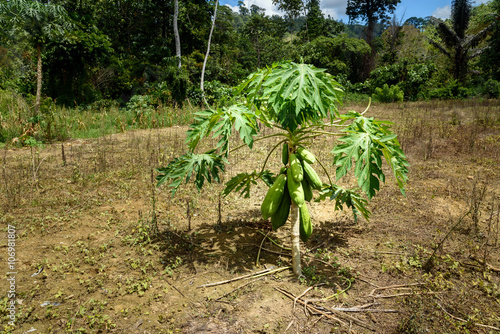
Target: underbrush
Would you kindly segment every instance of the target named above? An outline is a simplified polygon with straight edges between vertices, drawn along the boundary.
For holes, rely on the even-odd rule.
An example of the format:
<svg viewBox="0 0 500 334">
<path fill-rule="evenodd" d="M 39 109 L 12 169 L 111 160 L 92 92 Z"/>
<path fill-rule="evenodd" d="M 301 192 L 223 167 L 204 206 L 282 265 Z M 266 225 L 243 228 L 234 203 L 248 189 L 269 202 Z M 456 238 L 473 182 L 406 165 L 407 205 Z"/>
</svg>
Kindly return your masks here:
<svg viewBox="0 0 500 334">
<path fill-rule="evenodd" d="M 198 109 L 188 105 L 181 107 L 173 107 L 159 103 L 155 103 L 142 96 L 134 96 L 126 106 L 121 108 L 117 102 L 105 100 L 97 101 L 91 104 L 74 108 L 67 108 L 56 104 L 49 98 L 44 99 L 41 104 L 39 114 L 33 114 L 33 97 L 24 98 L 10 91 L 0 90 L 0 145 L 10 144 L 19 146 L 24 145 L 26 140 L 33 138 L 37 141 L 45 143 L 70 139 L 76 139 L 95 138 L 134 129 L 159 128 L 177 125 L 186 125 L 192 122 L 194 112 Z"/>
</svg>

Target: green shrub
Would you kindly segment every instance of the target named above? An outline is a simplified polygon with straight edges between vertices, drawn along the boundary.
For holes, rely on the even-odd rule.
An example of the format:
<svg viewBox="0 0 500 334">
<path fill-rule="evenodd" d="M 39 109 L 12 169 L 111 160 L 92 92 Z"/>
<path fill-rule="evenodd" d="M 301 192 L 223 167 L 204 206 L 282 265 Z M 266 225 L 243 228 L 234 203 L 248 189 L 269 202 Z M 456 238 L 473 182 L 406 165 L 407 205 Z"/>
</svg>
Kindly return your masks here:
<svg viewBox="0 0 500 334">
<path fill-rule="evenodd" d="M 404 97 L 404 94 L 402 90 L 397 85 L 393 85 L 389 87 L 388 84 L 384 84 L 382 88 L 379 87 L 375 88 L 375 92 L 373 95 L 373 99 L 383 103 L 399 102 L 403 101 Z"/>
<path fill-rule="evenodd" d="M 205 97 L 209 104 L 218 104 L 219 101 L 223 100 L 228 100 L 233 96 L 233 91 L 231 87 L 218 81 L 214 80 L 215 81 L 207 81 L 204 83 Z M 197 87 L 193 86 L 188 89 L 187 95 L 189 99 L 191 104 L 200 106 L 203 105 L 203 95 L 202 91 Z"/>
<path fill-rule="evenodd" d="M 155 83 L 149 88 L 148 95 L 151 96 L 152 100 L 157 104 L 163 103 L 164 104 L 171 104 L 172 102 L 172 93 L 168 86 L 167 82 L 163 81 L 164 82 Z"/>
<path fill-rule="evenodd" d="M 203 94 L 200 88 L 196 86 L 191 86 L 187 91 L 187 99 L 188 97 L 190 103 L 193 105 L 201 106 L 203 103 Z"/>
<path fill-rule="evenodd" d="M 409 64 L 409 62 L 405 60 L 405 61 L 391 65 L 379 67 L 374 70 L 370 73 L 370 79 L 365 82 L 365 86 L 370 89 L 373 94 L 376 88 L 383 87 L 384 84 L 390 85 L 398 85 L 401 90 L 403 91 L 405 98 L 412 100 L 418 99 L 417 98 L 422 89 L 431 79 L 437 69 L 434 64 Z"/>
<path fill-rule="evenodd" d="M 466 98 L 469 94 L 469 90 L 461 85 L 456 79 L 449 81 L 441 87 L 431 89 L 427 92 L 426 97 L 432 99 L 462 99 Z"/>
<path fill-rule="evenodd" d="M 150 124 L 153 114 L 155 107 L 152 97 L 148 95 L 134 95 L 126 105 L 125 109 L 127 114 L 127 124 L 132 125 L 137 124 L 142 127 Z"/>
<path fill-rule="evenodd" d="M 69 138 L 68 126 L 67 121 L 67 117 L 65 117 L 66 111 L 64 108 L 57 107 L 54 101 L 50 98 L 45 98 L 41 101 L 40 108 L 40 113 L 36 120 L 37 121 L 31 120 L 32 124 L 38 123 L 39 127 L 39 130 L 35 137 L 42 142 L 63 141 Z"/>
<path fill-rule="evenodd" d="M 392 65 L 378 67 L 370 73 L 370 79 L 365 83 L 370 87 L 372 92 L 375 92 L 377 88 L 381 87 L 385 84 L 390 85 L 395 85 L 400 82 L 402 77 L 402 73 L 404 69 L 402 64 L 397 63 Z"/>
<path fill-rule="evenodd" d="M 434 64 L 416 64 L 408 67 L 404 80 L 399 84 L 401 88 L 404 92 L 405 97 L 408 99 L 415 100 L 425 84 L 427 84 L 437 69 Z"/>
<path fill-rule="evenodd" d="M 220 100 L 227 100 L 231 98 L 233 93 L 231 87 L 218 81 L 208 81 L 204 83 L 205 93 L 205 98 L 209 104 L 216 104 Z"/>
<path fill-rule="evenodd" d="M 490 98 L 496 98 L 500 97 L 500 82 L 496 80 L 492 79 L 488 79 L 482 86 L 482 94 L 487 97 Z"/>
</svg>

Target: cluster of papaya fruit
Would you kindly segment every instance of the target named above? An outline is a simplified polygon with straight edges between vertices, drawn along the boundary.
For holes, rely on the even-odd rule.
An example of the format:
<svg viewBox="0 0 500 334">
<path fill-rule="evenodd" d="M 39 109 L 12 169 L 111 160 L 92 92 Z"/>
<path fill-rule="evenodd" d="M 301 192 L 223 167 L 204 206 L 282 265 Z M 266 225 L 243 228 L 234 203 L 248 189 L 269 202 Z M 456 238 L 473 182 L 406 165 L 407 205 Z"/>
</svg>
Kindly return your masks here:
<svg viewBox="0 0 500 334">
<path fill-rule="evenodd" d="M 282 157 L 282 161 L 284 165 L 275 181 L 268 191 L 261 206 L 261 211 L 265 220 L 271 217 L 272 228 L 276 230 L 285 224 L 288 218 L 292 201 L 299 207 L 300 227 L 300 239 L 305 242 L 310 237 L 313 229 L 306 201 L 311 201 L 313 197 L 313 189 L 321 190 L 323 184 L 319 177 L 311 165 L 315 163 L 316 159 L 314 155 L 303 147 L 289 149 L 289 145 L 286 142 L 283 146 Z"/>
</svg>

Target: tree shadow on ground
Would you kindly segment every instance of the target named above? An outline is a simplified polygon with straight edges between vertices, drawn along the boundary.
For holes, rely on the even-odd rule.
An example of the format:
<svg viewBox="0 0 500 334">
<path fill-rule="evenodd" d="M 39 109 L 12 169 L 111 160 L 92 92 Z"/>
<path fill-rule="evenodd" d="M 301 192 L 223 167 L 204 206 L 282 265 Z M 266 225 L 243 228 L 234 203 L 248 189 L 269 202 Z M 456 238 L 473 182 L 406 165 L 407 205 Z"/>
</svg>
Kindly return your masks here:
<svg viewBox="0 0 500 334">
<path fill-rule="evenodd" d="M 153 241 L 158 244 L 163 252 L 162 261 L 165 267 L 175 268 L 176 263 L 181 263 L 191 268 L 193 273 L 197 272 L 196 266 L 202 266 L 210 264 L 220 264 L 227 272 L 234 273 L 246 272 L 257 269 L 256 264 L 257 257 L 260 249 L 260 264 L 279 266 L 291 265 L 291 252 L 284 248 L 289 248 L 288 230 L 279 234 L 272 231 L 270 222 L 262 219 L 259 209 L 244 210 L 234 218 L 218 224 L 203 223 L 192 232 L 180 231 L 171 226 L 161 231 Z M 316 223 L 313 235 L 307 243 L 302 245 L 304 252 L 302 259 L 304 275 L 302 279 L 307 285 L 322 282 L 332 286 L 345 288 L 351 275 L 350 270 L 342 264 L 334 254 L 336 248 L 349 248 L 348 237 L 355 233 L 359 233 L 359 226 L 349 219 L 331 220 Z"/>
<path fill-rule="evenodd" d="M 233 219 L 224 221 L 219 224 L 202 223 L 199 227 L 189 232 L 178 230 L 171 225 L 164 228 L 154 237 L 153 242 L 159 245 L 164 254 L 162 260 L 165 267 L 171 266 L 178 262 L 189 265 L 196 272 L 195 264 L 202 265 L 220 263 L 230 272 L 241 272 L 253 269 L 257 252 L 256 246 L 262 241 L 262 233 L 266 234 L 271 228 L 270 223 L 261 219 L 260 210 L 246 210 Z"/>
</svg>

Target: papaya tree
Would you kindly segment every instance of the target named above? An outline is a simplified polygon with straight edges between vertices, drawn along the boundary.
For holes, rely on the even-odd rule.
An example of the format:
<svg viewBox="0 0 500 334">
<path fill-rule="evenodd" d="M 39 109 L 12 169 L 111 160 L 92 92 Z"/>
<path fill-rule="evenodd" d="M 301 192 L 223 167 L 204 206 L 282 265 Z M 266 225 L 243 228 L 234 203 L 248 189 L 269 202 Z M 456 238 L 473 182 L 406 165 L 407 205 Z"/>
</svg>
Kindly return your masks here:
<svg viewBox="0 0 500 334">
<path fill-rule="evenodd" d="M 379 121 L 354 111 L 339 114 L 338 106 L 344 93 L 339 84 L 326 72 L 311 65 L 283 62 L 252 73 L 237 89 L 236 99 L 229 105 L 199 112 L 187 133 L 188 152 L 170 162 L 166 167 L 158 169 L 158 186 L 169 180 L 173 196 L 180 185 L 193 179 L 199 191 L 205 182 L 220 182 L 226 164 L 235 150 L 246 148 L 252 149 L 261 140 L 272 137 L 280 139 L 262 163 L 261 170 L 238 174 L 227 182 L 223 191 L 224 197 L 235 191 L 246 197 L 250 196 L 251 187 L 260 180 L 270 187 L 261 205 L 263 219 L 271 219 L 272 228 L 276 230 L 290 220 L 293 270 L 297 276 L 301 276 L 300 253 L 300 239 L 305 243 L 314 231 L 307 205 L 317 191 L 315 201 L 332 200 L 336 209 L 350 208 L 356 217 L 360 215 L 368 219 L 370 214 L 366 204 L 379 191 L 380 181 L 385 181 L 382 165 L 383 158 L 392 170 L 400 190 L 404 194 L 408 164 L 395 134 L 390 131 L 389 122 Z M 311 140 L 322 136 L 337 136 L 337 144 L 331 151 L 336 177 L 329 176 L 326 162 L 320 161 L 311 151 Z M 281 150 L 283 167 L 274 173 L 266 169 L 266 164 L 276 149 Z M 197 144 L 206 137 L 219 137 L 216 148 L 203 153 L 196 153 Z M 336 182 L 351 171 L 357 179 L 358 186 L 352 189 L 341 188 Z M 239 146 L 231 149 L 229 145 L 233 132 L 237 132 L 243 143 Z M 276 130 L 269 135 L 259 136 L 259 123 Z M 312 165 L 317 165 L 325 171 L 327 180 L 321 180 Z"/>
</svg>

